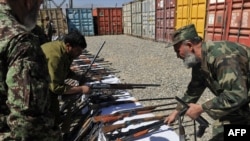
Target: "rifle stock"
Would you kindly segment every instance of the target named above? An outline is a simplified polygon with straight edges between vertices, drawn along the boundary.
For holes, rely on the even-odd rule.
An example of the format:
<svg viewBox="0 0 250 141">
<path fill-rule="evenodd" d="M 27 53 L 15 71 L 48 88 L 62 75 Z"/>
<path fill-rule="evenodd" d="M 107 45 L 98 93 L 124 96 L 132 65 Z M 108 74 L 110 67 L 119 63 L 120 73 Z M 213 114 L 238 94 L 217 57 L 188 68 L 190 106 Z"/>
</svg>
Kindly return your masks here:
<svg viewBox="0 0 250 141">
<path fill-rule="evenodd" d="M 147 118 L 134 119 L 129 121 L 125 121 L 125 123 L 117 124 L 113 125 L 109 125 L 102 127 L 103 134 L 104 133 L 106 133 L 114 131 L 118 129 L 124 128 L 132 124 L 138 124 L 144 122 L 156 120 L 160 120 L 168 116 L 169 115 L 160 115 L 162 116 L 158 115 L 160 116 L 147 117 Z"/>
<path fill-rule="evenodd" d="M 128 117 L 136 115 L 146 114 L 154 112 L 162 111 L 167 110 L 172 110 L 176 108 L 165 108 L 167 109 L 151 110 L 138 111 L 132 112 L 124 113 L 120 115 L 111 115 L 97 116 L 93 117 L 93 122 L 98 122 L 107 123 L 116 121 L 125 118 L 123 117 Z"/>
<path fill-rule="evenodd" d="M 137 108 L 125 110 L 115 112 L 112 114 L 105 115 L 95 116 L 93 117 L 93 121 L 96 122 L 110 122 L 110 120 L 112 121 L 114 120 L 110 118 L 112 117 L 113 118 L 114 116 L 114 119 L 118 118 L 118 119 L 123 117 L 127 117 L 125 116 L 130 115 L 138 113 L 139 111 L 143 111 L 139 113 L 146 113 L 150 111 L 152 112 L 152 111 L 158 107 L 171 105 L 176 104 L 176 102 L 172 102 L 172 103 L 163 104 L 159 105 L 149 106 Z M 174 108 L 170 108 L 168 109 L 172 109 Z"/>
</svg>

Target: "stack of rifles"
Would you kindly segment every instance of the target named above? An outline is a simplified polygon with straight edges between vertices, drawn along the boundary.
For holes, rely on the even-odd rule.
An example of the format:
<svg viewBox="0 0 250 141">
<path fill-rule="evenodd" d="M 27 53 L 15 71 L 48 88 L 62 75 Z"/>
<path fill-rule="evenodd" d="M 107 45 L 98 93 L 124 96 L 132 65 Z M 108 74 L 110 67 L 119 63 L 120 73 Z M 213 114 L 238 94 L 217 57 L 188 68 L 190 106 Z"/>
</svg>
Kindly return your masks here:
<svg viewBox="0 0 250 141">
<path fill-rule="evenodd" d="M 117 124 L 116 121 L 122 121 L 126 117 L 130 117 L 138 115 L 154 113 L 155 112 L 171 110 L 175 108 L 177 103 L 176 101 L 166 103 L 166 104 L 157 105 L 142 107 L 135 107 L 135 108 L 118 111 L 111 114 L 102 114 L 102 108 L 116 105 L 132 103 L 143 101 L 159 100 L 174 99 L 176 98 L 172 97 L 149 99 L 127 100 L 118 100 L 127 96 L 127 89 L 144 89 L 148 87 L 159 87 L 159 84 L 142 84 L 120 83 L 103 83 L 102 81 L 106 79 L 112 79 L 112 77 L 116 77 L 115 74 L 120 72 L 111 68 L 111 63 L 98 56 L 105 43 L 105 40 L 95 56 L 85 50 L 79 58 L 74 60 L 71 69 L 77 73 L 81 74 L 86 80 L 85 84 L 88 84 L 91 88 L 91 94 L 85 96 L 81 94 L 77 94 L 72 96 L 66 96 L 60 97 L 60 108 L 62 120 L 60 125 L 64 133 L 63 137 L 65 141 L 95 141 L 99 140 L 114 141 L 131 141 L 139 138 L 146 134 L 156 131 L 164 124 L 164 120 L 167 115 L 162 114 L 158 115 L 147 116 L 142 118 L 137 118 Z M 150 122 L 150 124 L 144 124 L 138 128 L 130 129 L 124 133 L 122 129 L 127 127 L 130 125 L 142 124 L 144 122 Z M 72 79 L 68 79 L 64 82 L 69 85 L 75 86 L 79 85 L 79 81 Z M 169 107 L 158 109 L 158 107 L 162 107 L 167 106 Z"/>
</svg>

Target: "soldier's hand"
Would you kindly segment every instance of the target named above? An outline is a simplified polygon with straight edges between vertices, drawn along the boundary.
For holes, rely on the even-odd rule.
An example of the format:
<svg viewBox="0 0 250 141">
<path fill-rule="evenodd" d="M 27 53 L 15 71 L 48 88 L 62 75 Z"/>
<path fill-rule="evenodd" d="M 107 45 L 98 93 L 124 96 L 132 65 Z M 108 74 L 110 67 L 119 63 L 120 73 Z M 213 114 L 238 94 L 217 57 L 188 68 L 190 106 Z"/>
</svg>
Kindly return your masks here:
<svg viewBox="0 0 250 141">
<path fill-rule="evenodd" d="M 186 115 L 190 117 L 190 118 L 194 120 L 200 116 L 203 112 L 203 110 L 202 106 L 198 104 L 190 103 L 189 106 L 188 110 L 186 111 Z"/>
<path fill-rule="evenodd" d="M 177 116 L 179 112 L 180 111 L 175 110 L 167 117 L 166 117 L 164 122 L 169 125 L 174 122 L 175 122 Z"/>
</svg>

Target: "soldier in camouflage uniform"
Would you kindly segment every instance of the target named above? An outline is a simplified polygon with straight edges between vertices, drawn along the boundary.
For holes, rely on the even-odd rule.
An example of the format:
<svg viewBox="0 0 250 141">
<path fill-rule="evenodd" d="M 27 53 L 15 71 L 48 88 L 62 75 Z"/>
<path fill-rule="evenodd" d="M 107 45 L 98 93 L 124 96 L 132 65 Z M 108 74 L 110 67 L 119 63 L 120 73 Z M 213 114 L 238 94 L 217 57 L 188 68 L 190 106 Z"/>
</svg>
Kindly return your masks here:
<svg viewBox="0 0 250 141">
<path fill-rule="evenodd" d="M 3 141 L 7 140 L 24 141 L 56 141 L 61 140 L 61 133 L 58 127 L 54 125 L 54 114 L 49 112 L 50 100 L 48 85 L 50 80 L 46 63 L 45 56 L 42 51 L 37 36 L 29 32 L 35 27 L 37 14 L 42 0 L 0 0 L 0 140 Z"/>
<path fill-rule="evenodd" d="M 213 127 L 213 136 L 211 141 L 222 141 L 224 136 L 223 125 L 228 124 L 241 124 L 245 125 L 248 124 L 249 110 L 249 98 L 250 94 L 249 87 L 249 68 L 250 48 L 241 44 L 227 41 L 213 41 L 202 42 L 201 36 L 199 37 L 193 24 L 178 29 L 173 35 L 173 46 L 178 58 L 182 59 L 184 63 L 188 68 L 192 68 L 192 78 L 182 99 L 182 100 L 188 103 L 190 107 L 185 114 L 194 120 L 205 111 L 209 116 L 215 120 Z M 201 96 L 205 89 L 205 88 L 209 88 L 215 97 L 201 104 L 195 104 Z M 176 109 L 165 120 L 166 123 L 171 124 L 176 118 L 181 108 L 179 104 Z"/>
</svg>

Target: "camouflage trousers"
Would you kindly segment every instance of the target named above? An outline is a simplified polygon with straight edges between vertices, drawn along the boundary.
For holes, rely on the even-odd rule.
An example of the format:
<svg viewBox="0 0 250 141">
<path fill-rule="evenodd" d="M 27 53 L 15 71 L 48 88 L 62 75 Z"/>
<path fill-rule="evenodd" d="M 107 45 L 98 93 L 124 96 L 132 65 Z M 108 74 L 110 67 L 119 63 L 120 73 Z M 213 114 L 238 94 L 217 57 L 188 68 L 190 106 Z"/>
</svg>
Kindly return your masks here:
<svg viewBox="0 0 250 141">
<path fill-rule="evenodd" d="M 0 132 L 0 141 L 62 141 L 61 131 L 60 133 L 59 130 L 49 129 L 43 129 L 45 130 L 41 130 L 41 132 L 38 132 L 30 131 L 30 135 L 20 138 L 16 138 L 14 134 L 11 132 Z"/>
<path fill-rule="evenodd" d="M 62 141 L 61 131 L 60 130 L 58 126 L 53 127 L 51 126 L 45 126 L 39 127 L 39 125 L 33 127 L 33 129 L 31 128 L 28 129 L 30 130 L 27 130 L 26 129 L 22 130 L 24 132 L 20 133 L 16 133 L 18 132 L 12 131 L 11 131 L 7 123 L 7 116 L 3 115 L 0 114 L 0 141 Z M 25 130 L 27 131 L 26 132 L 25 134 Z M 17 135 L 18 134 L 18 137 L 16 137 Z"/>
</svg>

